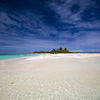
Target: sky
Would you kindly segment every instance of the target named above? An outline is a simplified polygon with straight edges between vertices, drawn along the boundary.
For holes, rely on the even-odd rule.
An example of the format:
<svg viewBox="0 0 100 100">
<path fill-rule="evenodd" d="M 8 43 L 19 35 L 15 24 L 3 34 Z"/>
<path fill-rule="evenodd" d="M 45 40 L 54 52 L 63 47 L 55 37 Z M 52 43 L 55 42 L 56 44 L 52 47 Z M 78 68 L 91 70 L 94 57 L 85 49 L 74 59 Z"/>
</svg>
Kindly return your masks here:
<svg viewBox="0 0 100 100">
<path fill-rule="evenodd" d="M 26 53 L 34 51 L 47 50 L 51 50 L 51 49 L 60 47 L 67 48 L 71 51 L 74 52 L 100 52 L 100 0 L 0 0 L 0 53 Z"/>
</svg>

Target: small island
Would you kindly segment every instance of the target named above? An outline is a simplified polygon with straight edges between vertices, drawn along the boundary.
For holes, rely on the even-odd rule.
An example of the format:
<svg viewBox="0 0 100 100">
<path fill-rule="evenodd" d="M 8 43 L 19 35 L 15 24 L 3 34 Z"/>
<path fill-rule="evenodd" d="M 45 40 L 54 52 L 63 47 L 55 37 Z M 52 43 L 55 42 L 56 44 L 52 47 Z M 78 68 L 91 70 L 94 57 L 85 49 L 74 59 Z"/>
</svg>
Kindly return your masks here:
<svg viewBox="0 0 100 100">
<path fill-rule="evenodd" d="M 58 49 L 53 49 L 49 51 L 35 51 L 31 53 L 49 53 L 53 54 L 60 53 L 73 53 L 71 52 L 66 48 L 59 47 Z"/>
</svg>

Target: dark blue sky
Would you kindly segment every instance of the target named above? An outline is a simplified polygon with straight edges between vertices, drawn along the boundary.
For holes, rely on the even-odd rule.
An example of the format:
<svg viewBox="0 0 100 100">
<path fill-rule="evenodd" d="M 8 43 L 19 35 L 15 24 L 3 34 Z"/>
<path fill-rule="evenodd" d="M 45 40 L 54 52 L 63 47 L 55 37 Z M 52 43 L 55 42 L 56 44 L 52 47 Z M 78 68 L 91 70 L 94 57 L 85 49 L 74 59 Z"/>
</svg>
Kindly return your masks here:
<svg viewBox="0 0 100 100">
<path fill-rule="evenodd" d="M 14 52 L 12 53 L 27 52 L 31 52 L 35 50 L 49 50 L 53 48 L 61 47 L 65 47 L 72 51 L 76 51 L 87 52 L 85 51 L 95 52 L 100 51 L 100 0 L 0 0 L 0 53 L 9 53 Z"/>
</svg>

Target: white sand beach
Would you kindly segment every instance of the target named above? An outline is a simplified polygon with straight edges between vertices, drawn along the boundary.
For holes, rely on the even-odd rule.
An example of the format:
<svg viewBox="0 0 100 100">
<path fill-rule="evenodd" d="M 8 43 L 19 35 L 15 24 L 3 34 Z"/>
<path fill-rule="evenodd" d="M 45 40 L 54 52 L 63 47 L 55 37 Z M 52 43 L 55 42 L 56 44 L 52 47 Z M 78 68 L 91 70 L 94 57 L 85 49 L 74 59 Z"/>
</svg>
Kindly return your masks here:
<svg viewBox="0 0 100 100">
<path fill-rule="evenodd" d="M 0 100 L 100 100 L 100 54 L 57 54 L 53 55 L 47 54 L 45 55 L 43 55 L 35 57 L 30 57 L 20 58 L 8 60 L 1 60 L 0 63 Z"/>
</svg>

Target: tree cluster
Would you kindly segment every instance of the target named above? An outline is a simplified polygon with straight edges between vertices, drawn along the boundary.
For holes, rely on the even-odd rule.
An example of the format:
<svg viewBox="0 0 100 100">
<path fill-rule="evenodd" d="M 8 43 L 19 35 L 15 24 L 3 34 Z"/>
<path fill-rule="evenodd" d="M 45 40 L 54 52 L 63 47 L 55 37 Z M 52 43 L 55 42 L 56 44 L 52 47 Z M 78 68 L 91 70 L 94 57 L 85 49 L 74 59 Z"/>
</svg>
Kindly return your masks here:
<svg viewBox="0 0 100 100">
<path fill-rule="evenodd" d="M 64 48 L 64 49 L 60 47 L 61 48 L 55 49 L 53 49 L 49 52 L 54 53 L 69 53 L 69 50 L 66 48 Z"/>
<path fill-rule="evenodd" d="M 64 49 L 60 47 L 61 48 L 55 49 L 50 50 L 52 51 L 36 51 L 32 53 L 69 53 L 69 50 L 66 48 L 64 48 Z"/>
</svg>

